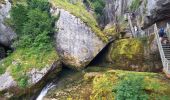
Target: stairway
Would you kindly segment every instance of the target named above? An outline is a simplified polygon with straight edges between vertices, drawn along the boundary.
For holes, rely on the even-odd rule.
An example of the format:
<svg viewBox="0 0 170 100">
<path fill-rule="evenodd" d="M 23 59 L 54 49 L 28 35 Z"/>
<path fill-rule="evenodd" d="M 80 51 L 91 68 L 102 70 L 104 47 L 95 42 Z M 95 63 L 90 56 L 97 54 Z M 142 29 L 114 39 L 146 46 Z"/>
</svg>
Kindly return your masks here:
<svg viewBox="0 0 170 100">
<path fill-rule="evenodd" d="M 161 57 L 164 73 L 165 71 L 166 75 L 170 78 L 170 44 L 162 44 L 160 40 L 159 41 L 159 36 L 157 26 L 155 23 L 154 27 L 154 31 L 156 38 L 158 46 L 159 52 Z"/>
<path fill-rule="evenodd" d="M 168 60 L 170 60 L 170 44 L 162 44 L 162 47 L 165 54 L 165 58 Z"/>
</svg>

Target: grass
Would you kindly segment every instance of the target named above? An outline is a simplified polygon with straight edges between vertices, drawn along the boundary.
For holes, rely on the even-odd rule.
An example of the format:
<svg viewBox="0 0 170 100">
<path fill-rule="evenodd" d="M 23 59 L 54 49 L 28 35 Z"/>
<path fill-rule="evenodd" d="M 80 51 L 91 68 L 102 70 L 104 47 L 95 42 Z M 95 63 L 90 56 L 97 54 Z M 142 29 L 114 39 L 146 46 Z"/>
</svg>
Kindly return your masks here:
<svg viewBox="0 0 170 100">
<path fill-rule="evenodd" d="M 113 92 L 113 88 L 117 86 L 124 78 L 125 77 L 129 76 L 129 75 L 133 76 L 137 78 L 138 77 L 144 77 L 144 89 L 145 93 L 147 93 L 149 97 L 149 100 L 169 100 L 170 96 L 169 97 L 170 89 L 170 81 L 167 79 L 164 78 L 166 77 L 162 75 L 157 73 L 138 72 L 129 71 L 115 70 L 111 70 L 107 72 L 106 73 L 99 77 L 100 76 L 95 77 L 93 81 L 93 94 L 90 96 L 93 98 L 99 97 L 99 98 L 103 97 L 104 98 L 111 99 L 115 98 L 116 93 L 115 95 Z M 124 91 L 127 92 L 128 94 L 128 91 Z"/>
<path fill-rule="evenodd" d="M 84 6 L 81 2 L 77 2 L 76 4 L 72 4 L 70 3 L 66 0 L 53 0 L 51 1 L 52 5 L 57 6 L 59 8 L 60 8 L 64 9 L 68 11 L 72 14 L 78 17 L 79 18 L 90 27 L 91 27 L 92 31 L 96 33 L 96 35 L 100 37 L 104 42 L 108 42 L 108 40 L 105 34 L 103 34 L 103 33 L 98 26 L 98 25 L 94 17 L 86 10 Z"/>
<path fill-rule="evenodd" d="M 0 74 L 3 74 L 6 70 L 10 72 L 13 77 L 17 82 L 20 87 L 24 87 L 28 84 L 26 84 L 28 78 L 27 77 L 27 71 L 28 73 L 31 69 L 35 68 L 40 70 L 45 67 L 49 66 L 55 61 L 59 58 L 54 48 L 48 51 L 46 50 L 37 51 L 37 48 L 19 48 L 11 54 L 1 62 L 0 67 Z"/>
</svg>

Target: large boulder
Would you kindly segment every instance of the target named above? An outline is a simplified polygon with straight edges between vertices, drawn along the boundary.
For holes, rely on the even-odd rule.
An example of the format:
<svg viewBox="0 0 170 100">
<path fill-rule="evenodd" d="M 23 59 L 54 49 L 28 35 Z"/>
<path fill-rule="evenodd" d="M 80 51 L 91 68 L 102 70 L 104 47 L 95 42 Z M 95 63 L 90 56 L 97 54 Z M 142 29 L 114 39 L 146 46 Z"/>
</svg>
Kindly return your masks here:
<svg viewBox="0 0 170 100">
<path fill-rule="evenodd" d="M 75 69 L 79 69 L 77 70 L 84 68 L 100 51 L 104 48 L 105 44 L 91 29 L 91 28 L 86 25 L 81 19 L 73 15 L 69 12 L 63 9 L 53 8 L 53 11 L 52 11 L 55 15 L 59 14 L 60 16 L 56 24 L 58 30 L 59 31 L 55 33 L 56 40 L 56 44 L 57 50 L 64 64 L 71 68 Z"/>
<path fill-rule="evenodd" d="M 9 13 L 11 8 L 11 4 L 8 0 L 4 0 L 4 2 L 2 3 L 0 3 L 0 42 L 2 45 L 10 47 L 12 43 L 14 38 L 16 38 L 16 33 L 8 26 L 6 22 L 9 17 L 10 17 Z"/>
</svg>

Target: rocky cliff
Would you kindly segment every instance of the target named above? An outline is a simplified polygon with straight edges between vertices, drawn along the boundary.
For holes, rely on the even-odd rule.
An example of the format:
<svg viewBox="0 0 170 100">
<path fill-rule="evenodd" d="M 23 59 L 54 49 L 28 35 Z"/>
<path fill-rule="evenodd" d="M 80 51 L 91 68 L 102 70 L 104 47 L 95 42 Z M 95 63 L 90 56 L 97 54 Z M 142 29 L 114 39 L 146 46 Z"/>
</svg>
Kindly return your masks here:
<svg viewBox="0 0 170 100">
<path fill-rule="evenodd" d="M 14 31 L 8 26 L 6 22 L 9 17 L 10 17 L 9 12 L 11 8 L 11 4 L 8 0 L 4 0 L 6 1 L 2 4 L 0 4 L 0 44 L 4 45 L 5 46 L 11 46 L 11 45 L 13 41 L 15 37 L 16 39 L 16 35 Z"/>
<path fill-rule="evenodd" d="M 119 26 L 121 28 L 125 26 L 129 28 L 126 20 L 125 22 L 124 16 L 127 13 L 133 13 L 137 16 L 142 18 L 138 18 L 141 28 L 143 24 L 143 28 L 147 28 L 154 23 L 163 20 L 168 19 L 170 16 L 169 14 L 170 10 L 170 1 L 168 0 L 108 0 L 104 0 L 105 4 L 104 8 L 102 8 L 103 13 L 104 14 L 100 17 L 104 19 L 100 22 L 95 14 L 94 7 L 89 8 L 85 6 L 88 6 L 81 0 L 51 0 L 50 2 L 52 5 L 50 14 L 58 17 L 56 22 L 55 20 L 55 32 L 53 36 L 51 36 L 55 38 L 52 44 L 48 43 L 48 46 L 53 46 L 49 51 L 43 50 L 40 43 L 40 51 L 36 52 L 35 48 L 31 48 L 27 47 L 18 48 L 6 58 L 0 61 L 0 94 L 5 93 L 7 98 L 17 95 L 19 96 L 29 92 L 34 93 L 42 87 L 46 81 L 50 79 L 55 77 L 61 70 L 61 62 L 68 67 L 73 69 L 80 70 L 86 67 L 100 52 L 109 42 L 108 38 L 107 33 L 111 32 L 111 38 L 114 38 L 113 34 L 116 34 L 116 29 L 119 27 L 113 26 L 109 27 L 107 31 L 103 30 L 105 26 L 106 30 L 109 24 L 113 24 L 121 22 Z M 113 43 L 113 45 L 109 45 L 111 49 L 109 54 L 111 61 L 112 66 L 120 67 L 124 67 L 134 69 L 139 69 L 140 66 L 143 67 L 145 49 L 145 45 L 142 40 L 136 39 L 121 39 L 125 37 L 119 35 L 116 37 L 121 40 Z M 10 47 L 13 42 L 13 40 L 17 37 L 14 31 L 9 27 L 7 22 L 10 17 L 9 13 L 11 8 L 11 3 L 7 0 L 0 5 L 0 51 L 2 46 Z M 41 38 L 40 37 L 36 38 L 38 42 L 42 42 L 43 34 Z M 152 37 L 151 42 L 153 42 L 154 35 Z M 142 67 L 140 71 L 145 71 Z M 0 60 L 2 54 L 0 52 Z M 100 27 L 100 24 L 104 26 Z M 157 49 L 155 45 L 153 46 Z M 57 51 L 56 53 L 55 48 Z"/>
<path fill-rule="evenodd" d="M 156 22 L 162 21 L 164 20 L 168 20 L 170 16 L 170 1 L 168 0 L 148 0 L 147 3 L 147 7 L 146 5 L 147 10 L 145 18 L 144 27 L 145 28 L 146 28 L 151 25 L 155 23 Z"/>
</svg>

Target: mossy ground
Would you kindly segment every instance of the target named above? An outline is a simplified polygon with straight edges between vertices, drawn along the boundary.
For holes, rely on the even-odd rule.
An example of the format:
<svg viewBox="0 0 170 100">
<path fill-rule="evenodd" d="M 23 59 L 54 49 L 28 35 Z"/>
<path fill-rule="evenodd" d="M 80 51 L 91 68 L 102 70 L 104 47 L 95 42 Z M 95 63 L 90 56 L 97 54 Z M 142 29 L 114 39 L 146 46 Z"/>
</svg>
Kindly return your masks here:
<svg viewBox="0 0 170 100">
<path fill-rule="evenodd" d="M 103 33 L 98 26 L 97 22 L 93 16 L 88 12 L 82 2 L 78 2 L 74 4 L 69 3 L 67 0 L 52 0 L 51 3 L 57 7 L 60 8 L 64 9 L 68 11 L 79 18 L 90 27 L 91 27 L 92 31 L 96 33 L 96 35 L 100 37 L 104 42 L 107 42 L 108 40 L 105 34 L 103 34 Z"/>
<path fill-rule="evenodd" d="M 10 54 L 9 55 L 8 57 L 1 61 L 0 66 L 0 74 L 2 74 L 6 71 L 10 72 L 13 77 L 18 83 L 19 86 L 24 87 L 23 84 L 28 85 L 25 83 L 22 84 L 23 81 L 27 82 L 27 78 L 26 73 L 30 71 L 31 69 L 35 68 L 40 70 L 41 69 L 45 67 L 46 67 L 50 66 L 53 62 L 58 60 L 59 57 L 58 56 L 55 49 L 53 47 L 52 49 L 47 51 L 48 50 L 43 50 L 37 51 L 37 48 L 18 48 L 17 50 Z"/>
<path fill-rule="evenodd" d="M 167 79 L 166 79 L 164 75 L 155 73 L 137 72 L 127 71 L 115 70 L 111 70 L 107 72 L 106 73 L 99 77 L 95 77 L 93 83 L 93 91 L 92 98 L 95 98 L 92 100 L 98 100 L 96 99 L 97 97 L 104 98 L 106 99 L 100 99 L 103 100 L 108 99 L 106 100 L 114 99 L 116 94 L 113 93 L 113 87 L 117 85 L 115 84 L 119 84 L 119 83 L 122 79 L 122 77 L 127 76 L 130 74 L 135 77 L 139 77 L 140 76 L 144 77 L 144 82 L 145 86 L 144 89 L 149 96 L 149 100 L 169 100 L 170 85 L 169 84 L 170 81 Z M 126 92 L 128 92 L 127 90 Z"/>
<path fill-rule="evenodd" d="M 72 100 L 112 100 L 116 99 L 112 91 L 113 87 L 115 87 L 123 78 L 121 77 L 127 76 L 130 74 L 135 77 L 142 76 L 144 77 L 144 81 L 146 85 L 145 84 L 145 89 L 149 95 L 149 100 L 168 100 L 170 91 L 170 84 L 169 86 L 170 80 L 166 79 L 166 78 L 164 75 L 156 73 L 138 72 L 129 71 L 115 70 L 110 69 L 112 68 L 104 67 L 88 67 L 83 73 L 79 72 L 74 72 L 74 74 L 69 75 L 68 79 L 64 79 L 67 80 L 67 84 L 66 84 L 51 90 L 45 98 L 45 100 L 55 99 L 55 98 L 59 99 Z M 95 97 L 100 97 L 100 99 L 99 99 Z M 79 76 L 84 76 L 84 78 Z M 58 82 L 60 83 L 60 79 Z M 62 90 L 61 88 L 62 86 Z"/>
</svg>

